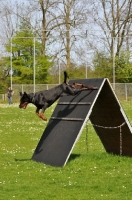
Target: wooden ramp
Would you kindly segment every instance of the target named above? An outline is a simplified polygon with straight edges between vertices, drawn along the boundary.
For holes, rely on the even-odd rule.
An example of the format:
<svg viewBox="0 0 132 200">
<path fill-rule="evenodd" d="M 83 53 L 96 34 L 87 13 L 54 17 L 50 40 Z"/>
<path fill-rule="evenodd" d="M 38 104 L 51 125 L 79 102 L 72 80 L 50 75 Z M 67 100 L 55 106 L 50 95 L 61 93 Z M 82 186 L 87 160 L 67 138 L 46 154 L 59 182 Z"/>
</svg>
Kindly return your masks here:
<svg viewBox="0 0 132 200">
<path fill-rule="evenodd" d="M 98 87 L 98 90 L 89 91 L 83 91 L 75 96 L 67 96 L 61 97 L 58 103 L 40 140 L 32 157 L 32 159 L 38 162 L 42 162 L 49 165 L 54 166 L 60 167 L 65 166 L 67 162 L 70 155 L 84 127 L 89 119 L 93 125 L 95 130 L 104 146 L 107 152 L 119 155 L 132 156 L 132 128 L 112 88 L 111 87 L 108 79 L 80 79 L 78 80 L 71 80 L 70 83 L 77 82 L 83 83 L 88 86 Z"/>
</svg>

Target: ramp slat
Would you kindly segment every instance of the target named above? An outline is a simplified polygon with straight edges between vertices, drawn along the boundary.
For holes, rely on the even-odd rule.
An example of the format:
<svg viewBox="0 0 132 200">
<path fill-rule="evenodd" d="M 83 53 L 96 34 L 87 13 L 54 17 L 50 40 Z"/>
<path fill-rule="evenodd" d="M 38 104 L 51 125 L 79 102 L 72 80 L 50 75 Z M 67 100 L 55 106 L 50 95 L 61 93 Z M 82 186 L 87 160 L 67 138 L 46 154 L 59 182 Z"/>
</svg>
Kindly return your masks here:
<svg viewBox="0 0 132 200">
<path fill-rule="evenodd" d="M 59 102 L 58 105 L 91 105 L 91 102 Z"/>
<path fill-rule="evenodd" d="M 67 117 L 63 118 L 55 117 L 51 117 L 52 120 L 59 120 L 72 121 L 84 121 L 84 119 L 80 118 L 65 118 Z"/>
</svg>

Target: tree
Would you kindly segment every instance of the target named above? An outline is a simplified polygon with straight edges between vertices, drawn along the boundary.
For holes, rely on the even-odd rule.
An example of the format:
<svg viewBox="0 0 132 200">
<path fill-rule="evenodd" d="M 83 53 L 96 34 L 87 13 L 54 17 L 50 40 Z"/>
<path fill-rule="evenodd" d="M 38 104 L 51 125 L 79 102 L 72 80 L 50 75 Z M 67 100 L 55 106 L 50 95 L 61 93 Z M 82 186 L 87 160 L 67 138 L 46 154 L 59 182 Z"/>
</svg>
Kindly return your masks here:
<svg viewBox="0 0 132 200">
<path fill-rule="evenodd" d="M 0 93 L 5 93 L 5 92 L 10 85 L 10 72 L 11 71 L 7 70 L 8 69 L 7 62 L 7 58 L 6 57 L 2 57 L 0 60 Z"/>
<path fill-rule="evenodd" d="M 36 11 L 34 8 L 33 12 L 37 12 L 38 9 L 40 13 L 40 14 L 38 19 L 36 20 L 38 25 L 38 31 L 36 31 L 37 35 L 42 38 L 42 40 L 41 38 L 43 50 L 42 48 L 42 53 L 44 56 L 47 51 L 46 46 L 47 48 L 47 44 L 51 44 L 50 47 L 50 51 L 48 51 L 49 55 L 51 55 L 53 60 L 57 59 L 61 57 L 62 62 L 66 64 L 65 65 L 66 69 L 69 69 L 72 62 L 74 62 L 75 58 L 74 54 L 77 54 L 78 50 L 79 52 L 81 47 L 77 49 L 78 44 L 77 39 L 79 39 L 83 36 L 79 33 L 78 32 L 83 29 L 83 25 L 87 23 L 86 20 L 88 13 L 87 0 L 82 0 L 81 2 L 78 0 L 61 0 L 57 1 L 51 0 L 39 0 L 35 2 L 28 0 L 29 4 L 30 2 L 30 7 L 35 8 L 35 4 L 36 6 Z M 75 28 L 76 30 L 78 29 L 79 30 L 75 32 Z M 39 24 L 38 21 L 42 21 Z"/>
<path fill-rule="evenodd" d="M 121 52 L 119 57 L 116 57 L 115 62 L 115 68 L 116 82 L 121 82 L 119 83 L 128 82 L 132 82 L 132 64 L 129 60 L 130 58 L 129 51 L 128 53 L 124 52 Z M 96 53 L 93 60 L 94 65 L 93 72 L 93 77 L 105 77 L 109 78 L 110 81 L 112 81 L 112 77 L 113 71 L 112 64 L 113 60 L 112 60 L 110 55 L 108 55 L 103 52 L 101 53 Z"/>
<path fill-rule="evenodd" d="M 98 52 L 100 53 L 96 53 L 93 60 L 94 66 L 93 72 L 94 72 L 93 76 L 96 77 L 100 78 L 104 77 L 105 78 L 109 78 L 110 81 L 112 81 L 112 61 L 111 57 L 103 52 Z"/>
<path fill-rule="evenodd" d="M 110 70 L 110 63 L 112 68 L 112 59 L 116 61 L 118 64 L 115 63 L 116 69 L 116 79 L 119 73 L 119 65 L 122 62 L 116 60 L 121 59 L 122 51 L 130 54 L 132 37 L 131 38 L 132 25 L 131 27 L 132 17 L 132 0 L 112 0 L 108 1 L 104 0 L 60 0 L 56 1 L 52 0 L 38 0 L 34 1 L 30 0 L 24 1 L 14 1 L 9 3 L 9 0 L 2 1 L 2 11 L 0 14 L 1 18 L 0 22 L 2 29 L 0 36 L 1 40 L 6 44 L 5 34 L 8 39 L 12 36 L 16 36 L 14 31 L 18 31 L 20 27 L 21 21 L 26 22 L 26 30 L 29 26 L 32 31 L 34 37 L 40 38 L 35 41 L 39 43 L 39 53 L 42 57 L 38 63 L 49 57 L 51 61 L 54 61 L 54 65 L 50 68 L 49 73 L 58 77 L 58 65 L 62 72 L 63 69 L 72 70 L 72 66 L 73 62 L 77 66 L 83 66 L 84 62 L 92 66 L 95 62 L 92 63 L 92 59 L 95 54 L 98 59 L 98 63 L 99 65 L 102 55 L 104 58 L 102 68 L 97 72 L 96 65 L 92 73 L 98 76 L 100 71 L 104 77 L 104 68 L 111 74 L 107 74 L 112 81 L 112 70 Z M 39 80 L 39 72 L 35 75 Z M 120 65 L 121 69 L 124 65 Z M 40 73 L 40 68 L 37 69 Z M 105 53 L 102 51 L 105 50 Z"/>
<path fill-rule="evenodd" d="M 116 67 L 116 81 L 119 82 L 124 83 L 122 82 L 126 83 L 124 82 L 131 83 L 132 81 L 132 63 L 130 61 L 130 53 L 128 52 L 121 52 L 120 55 L 120 57 L 116 57 L 115 63 Z"/>
<path fill-rule="evenodd" d="M 61 56 L 65 59 L 63 59 L 65 63 L 66 67 L 67 70 L 71 69 L 71 65 L 76 61 L 76 64 L 79 59 L 80 49 L 82 49 L 82 41 L 86 31 L 86 27 L 85 26 L 87 23 L 87 18 L 89 9 L 87 5 L 88 0 L 83 1 L 83 0 L 81 2 L 78 0 L 61 0 L 59 6 L 60 12 L 60 16 L 58 17 L 59 23 L 60 21 L 61 26 L 59 26 L 60 32 L 60 37 L 62 41 L 62 43 Z"/>
<path fill-rule="evenodd" d="M 86 29 L 85 24 L 87 24 L 87 18 L 89 11 L 87 4 L 88 0 L 82 0 L 80 3 L 80 0 L 61 0 L 57 1 L 51 0 L 36 0 L 38 1 L 27 0 L 25 4 L 24 0 L 20 2 L 18 1 L 8 4 L 8 0 L 5 0 L 6 4 L 3 3 L 3 9 L 8 11 L 8 18 L 5 18 L 5 24 L 9 24 L 10 30 L 12 31 L 7 31 L 8 35 L 8 39 L 14 34 L 14 30 L 17 31 L 21 21 L 25 21 L 32 29 L 35 33 L 35 36 L 39 37 L 41 41 L 42 46 L 41 47 L 41 54 L 44 56 L 48 56 L 52 57 L 52 61 L 60 59 L 68 70 L 70 68 L 70 64 L 75 62 L 77 63 L 80 58 L 80 51 L 81 53 L 83 48 L 81 43 L 82 39 L 82 36 L 84 33 L 83 29 Z M 10 17 L 12 20 L 8 20 Z M 28 19 L 32 19 L 29 21 Z M 13 23 L 9 22 L 13 21 Z"/>
<path fill-rule="evenodd" d="M 13 83 L 33 83 L 34 59 L 35 57 L 35 63 L 36 79 L 36 83 L 47 83 L 48 81 L 48 70 L 50 66 L 51 68 L 52 62 L 49 60 L 51 59 L 47 56 L 43 57 L 43 55 L 41 55 L 41 44 L 39 40 L 40 39 L 35 39 L 35 38 L 31 30 L 32 29 L 25 29 L 27 30 L 21 29 L 19 30 L 21 31 L 17 31 L 15 35 L 12 38 L 12 58 L 13 76 Z M 7 51 L 10 52 L 10 41 L 9 44 L 7 46 Z M 27 26 L 26 25 L 25 22 L 24 21 L 21 28 Z M 7 64 L 10 65 L 10 63 Z"/>
<path fill-rule="evenodd" d="M 114 52 L 115 54 L 115 56 L 119 56 L 120 52 L 125 44 L 126 44 L 126 41 L 131 40 L 130 35 L 132 19 L 132 1 L 130 0 L 112 0 L 108 1 L 102 0 L 97 1 L 93 0 L 93 15 L 92 13 L 94 23 L 98 26 L 96 27 L 99 28 L 100 32 L 102 35 L 102 40 L 106 40 L 104 41 L 108 43 L 107 44 L 108 50 L 112 58 L 113 54 Z"/>
</svg>

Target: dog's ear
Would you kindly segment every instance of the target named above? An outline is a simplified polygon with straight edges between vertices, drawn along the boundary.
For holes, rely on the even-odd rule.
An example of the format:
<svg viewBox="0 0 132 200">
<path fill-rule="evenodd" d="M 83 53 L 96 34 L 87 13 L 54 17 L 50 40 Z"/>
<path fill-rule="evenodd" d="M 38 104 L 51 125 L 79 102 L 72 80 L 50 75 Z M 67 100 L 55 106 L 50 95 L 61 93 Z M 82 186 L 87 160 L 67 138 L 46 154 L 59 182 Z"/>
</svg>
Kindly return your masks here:
<svg viewBox="0 0 132 200">
<path fill-rule="evenodd" d="M 27 93 L 25 91 L 23 95 L 26 96 L 27 96 Z"/>
<path fill-rule="evenodd" d="M 20 96 L 22 96 L 22 92 L 19 92 Z"/>
<path fill-rule="evenodd" d="M 24 92 L 25 93 L 19 92 L 21 97 L 22 96 L 24 95 L 27 96 L 27 94 L 28 93 Z"/>
</svg>

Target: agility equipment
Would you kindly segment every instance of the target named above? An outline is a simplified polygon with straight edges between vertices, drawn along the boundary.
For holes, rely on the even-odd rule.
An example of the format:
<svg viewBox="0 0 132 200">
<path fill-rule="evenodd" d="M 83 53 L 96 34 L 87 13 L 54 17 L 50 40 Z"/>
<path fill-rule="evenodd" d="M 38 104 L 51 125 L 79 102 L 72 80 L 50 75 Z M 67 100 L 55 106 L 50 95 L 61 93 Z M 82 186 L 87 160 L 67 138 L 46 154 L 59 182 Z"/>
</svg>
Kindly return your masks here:
<svg viewBox="0 0 132 200">
<path fill-rule="evenodd" d="M 70 84 L 75 82 L 82 83 L 88 86 L 93 86 L 98 88 L 98 90 L 89 90 L 83 91 L 78 94 L 74 96 L 64 96 L 60 98 L 56 107 L 51 117 L 35 150 L 31 159 L 38 162 L 42 162 L 48 165 L 59 167 L 65 166 L 75 145 L 79 138 L 85 125 L 86 125 L 89 118 L 91 122 L 105 149 L 109 153 L 126 156 L 132 156 L 132 128 L 128 119 L 119 101 L 114 92 L 108 79 L 106 78 L 97 78 L 95 79 L 88 79 L 70 80 Z"/>
</svg>

